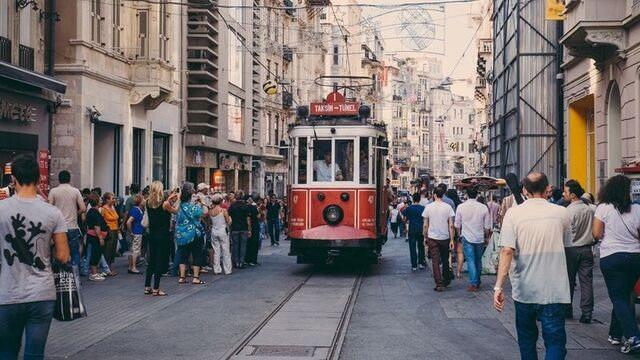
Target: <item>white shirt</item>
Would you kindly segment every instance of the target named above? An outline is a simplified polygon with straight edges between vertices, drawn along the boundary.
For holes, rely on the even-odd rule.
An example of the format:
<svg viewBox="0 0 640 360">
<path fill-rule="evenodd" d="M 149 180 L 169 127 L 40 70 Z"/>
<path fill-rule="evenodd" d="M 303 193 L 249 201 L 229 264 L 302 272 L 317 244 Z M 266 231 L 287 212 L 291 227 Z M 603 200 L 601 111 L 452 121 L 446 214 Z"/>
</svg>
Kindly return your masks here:
<svg viewBox="0 0 640 360">
<path fill-rule="evenodd" d="M 396 223 L 397 221 L 397 217 L 399 213 L 399 210 L 397 208 L 393 208 L 391 211 L 391 215 L 390 222 L 392 223 Z"/>
<path fill-rule="evenodd" d="M 595 217 L 604 223 L 604 235 L 601 240 L 600 251 L 600 257 L 602 258 L 618 252 L 640 253 L 640 240 L 638 240 L 638 232 L 640 228 L 640 205 L 632 204 L 630 212 L 622 214 L 611 204 L 599 204 L 595 212 Z"/>
<path fill-rule="evenodd" d="M 543 199 L 530 199 L 519 205 L 511 208 L 507 211 L 502 224 L 500 242 L 503 247 L 508 247 L 515 250 L 514 258 L 509 275 L 512 287 L 512 296 L 515 301 L 531 304 L 552 304 L 559 303 L 566 304 L 570 303 L 569 286 L 565 253 L 565 246 L 571 245 L 571 221 L 568 210 L 564 207 L 553 204 Z"/>
<path fill-rule="evenodd" d="M 453 209 L 450 205 L 442 201 L 434 201 L 426 206 L 422 214 L 423 218 L 428 221 L 428 237 L 435 240 L 450 240 L 449 225 L 449 219 L 455 216 Z"/>
<path fill-rule="evenodd" d="M 423 197 L 420 200 L 419 205 L 425 206 L 425 207 L 432 202 L 428 199 L 429 198 Z"/>
<path fill-rule="evenodd" d="M 480 244 L 484 242 L 485 234 L 485 230 L 490 230 L 492 225 L 492 219 L 487 207 L 479 202 L 475 199 L 469 199 L 457 207 L 455 218 L 455 227 L 462 230 L 462 237 L 470 243 Z"/>
<path fill-rule="evenodd" d="M 313 164 L 313 169 L 315 176 L 315 181 L 322 182 L 327 182 L 332 181 L 331 168 L 332 170 L 332 163 L 326 164 L 326 160 L 316 160 Z M 335 171 L 336 177 L 341 173 L 337 165 Z"/>
</svg>

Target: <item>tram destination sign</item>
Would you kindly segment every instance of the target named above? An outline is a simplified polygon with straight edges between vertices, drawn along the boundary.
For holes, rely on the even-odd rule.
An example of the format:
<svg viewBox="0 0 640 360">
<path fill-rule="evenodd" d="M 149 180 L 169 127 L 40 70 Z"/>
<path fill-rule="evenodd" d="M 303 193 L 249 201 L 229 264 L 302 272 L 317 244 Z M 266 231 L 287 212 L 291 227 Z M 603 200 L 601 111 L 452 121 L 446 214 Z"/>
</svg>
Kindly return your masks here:
<svg viewBox="0 0 640 360">
<path fill-rule="evenodd" d="M 349 116 L 358 115 L 359 107 L 359 102 L 326 102 L 321 103 L 310 103 L 310 115 L 321 116 Z"/>
</svg>

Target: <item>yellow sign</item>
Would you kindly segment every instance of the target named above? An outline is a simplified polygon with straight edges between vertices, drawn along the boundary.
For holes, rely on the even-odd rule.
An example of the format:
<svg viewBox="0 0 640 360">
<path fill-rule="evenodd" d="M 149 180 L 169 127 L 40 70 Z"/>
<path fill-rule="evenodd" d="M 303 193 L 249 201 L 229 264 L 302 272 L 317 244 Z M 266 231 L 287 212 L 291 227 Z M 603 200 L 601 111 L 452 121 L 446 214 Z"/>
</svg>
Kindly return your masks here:
<svg viewBox="0 0 640 360">
<path fill-rule="evenodd" d="M 567 17 L 564 13 L 565 9 L 564 0 L 546 0 L 546 10 L 545 19 L 555 21 L 559 20 L 563 20 Z"/>
</svg>

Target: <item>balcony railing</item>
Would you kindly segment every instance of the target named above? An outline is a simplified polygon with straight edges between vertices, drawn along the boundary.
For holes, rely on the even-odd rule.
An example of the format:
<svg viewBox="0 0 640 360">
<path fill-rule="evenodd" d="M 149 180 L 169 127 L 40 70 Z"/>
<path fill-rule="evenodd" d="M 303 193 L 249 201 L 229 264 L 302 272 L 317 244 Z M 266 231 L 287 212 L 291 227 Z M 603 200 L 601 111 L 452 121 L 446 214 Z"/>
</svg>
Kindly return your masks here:
<svg viewBox="0 0 640 360">
<path fill-rule="evenodd" d="M 11 45 L 12 44 L 10 39 L 3 37 L 0 36 L 0 61 L 11 63 Z"/>
<path fill-rule="evenodd" d="M 19 47 L 19 66 L 25 69 L 33 71 L 34 69 L 34 49 L 20 44 Z"/>
<path fill-rule="evenodd" d="M 282 56 L 284 60 L 288 62 L 292 62 L 293 60 L 293 51 L 289 46 L 285 45 L 283 45 L 283 49 Z"/>
</svg>

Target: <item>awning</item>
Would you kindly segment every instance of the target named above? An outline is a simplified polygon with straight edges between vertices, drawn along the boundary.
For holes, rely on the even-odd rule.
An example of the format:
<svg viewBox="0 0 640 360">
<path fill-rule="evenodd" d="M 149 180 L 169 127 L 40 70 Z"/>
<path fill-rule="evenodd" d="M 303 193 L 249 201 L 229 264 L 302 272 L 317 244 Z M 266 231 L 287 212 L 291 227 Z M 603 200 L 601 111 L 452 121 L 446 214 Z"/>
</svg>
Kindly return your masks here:
<svg viewBox="0 0 640 360">
<path fill-rule="evenodd" d="M 9 63 L 0 62 L 0 78 L 4 78 L 19 82 L 24 84 L 42 89 L 50 90 L 59 93 L 64 94 L 66 90 L 66 83 L 60 81 L 48 76 L 24 69 Z"/>
</svg>

